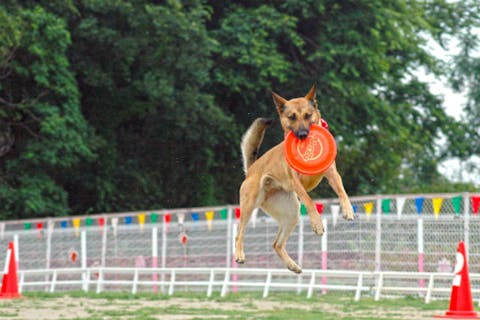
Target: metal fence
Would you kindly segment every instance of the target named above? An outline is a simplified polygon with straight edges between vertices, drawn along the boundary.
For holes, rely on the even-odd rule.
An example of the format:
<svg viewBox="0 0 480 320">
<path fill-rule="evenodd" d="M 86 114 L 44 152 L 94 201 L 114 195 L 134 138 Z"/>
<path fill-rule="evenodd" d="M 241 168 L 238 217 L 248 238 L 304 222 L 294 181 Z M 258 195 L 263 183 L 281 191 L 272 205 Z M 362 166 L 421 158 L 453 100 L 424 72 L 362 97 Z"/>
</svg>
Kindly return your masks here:
<svg viewBox="0 0 480 320">
<path fill-rule="evenodd" d="M 0 221 L 0 261 L 4 261 L 8 241 L 14 240 L 19 270 L 102 267 L 131 267 L 176 268 L 180 267 L 251 268 L 285 268 L 271 247 L 277 228 L 276 222 L 260 211 L 252 219 L 247 229 L 245 240 L 246 265 L 237 265 L 234 261 L 234 239 L 239 212 L 236 206 L 229 205 L 222 207 L 196 208 L 164 210 L 18 221 Z M 317 199 L 317 206 L 327 227 L 326 233 L 321 237 L 316 236 L 310 229 L 308 218 L 302 211 L 300 222 L 287 243 L 287 251 L 304 269 L 331 270 L 424 272 L 451 272 L 455 263 L 455 255 L 458 241 L 465 240 L 469 253 L 469 266 L 472 273 L 480 273 L 480 219 L 478 215 L 480 196 L 465 193 L 458 194 L 387 195 L 351 198 L 357 217 L 353 222 L 345 221 L 339 215 L 338 199 Z"/>
</svg>

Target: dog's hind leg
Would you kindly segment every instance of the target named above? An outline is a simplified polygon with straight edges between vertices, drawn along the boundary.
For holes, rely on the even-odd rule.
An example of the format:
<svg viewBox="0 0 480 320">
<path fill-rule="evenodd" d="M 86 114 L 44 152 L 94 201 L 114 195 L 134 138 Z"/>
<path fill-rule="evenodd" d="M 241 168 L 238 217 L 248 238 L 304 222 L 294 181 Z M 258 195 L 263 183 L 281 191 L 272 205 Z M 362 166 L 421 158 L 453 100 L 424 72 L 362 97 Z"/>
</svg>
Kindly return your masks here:
<svg viewBox="0 0 480 320">
<path fill-rule="evenodd" d="M 256 207 L 257 197 L 259 197 L 259 187 L 258 182 L 254 179 L 246 179 L 242 184 L 240 190 L 240 220 L 235 241 L 235 261 L 238 263 L 245 263 L 245 255 L 243 246 L 245 229 L 249 221 L 253 211 Z"/>
<path fill-rule="evenodd" d="M 283 260 L 287 268 L 295 273 L 301 273 L 302 271 L 301 267 L 289 256 L 285 248 L 288 238 L 298 222 L 299 216 L 299 211 L 300 203 L 298 202 L 296 194 L 292 192 L 284 192 L 283 190 L 276 193 L 263 203 L 262 208 L 272 216 L 279 224 L 279 228 L 272 246 L 277 255 Z"/>
</svg>

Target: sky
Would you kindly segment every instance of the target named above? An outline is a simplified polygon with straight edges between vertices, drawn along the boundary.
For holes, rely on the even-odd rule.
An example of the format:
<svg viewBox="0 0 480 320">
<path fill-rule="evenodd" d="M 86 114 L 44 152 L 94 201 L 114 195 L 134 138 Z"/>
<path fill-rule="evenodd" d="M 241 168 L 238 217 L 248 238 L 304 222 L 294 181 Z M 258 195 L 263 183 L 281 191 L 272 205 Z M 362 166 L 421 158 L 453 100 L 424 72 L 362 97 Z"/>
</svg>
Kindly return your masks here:
<svg viewBox="0 0 480 320">
<path fill-rule="evenodd" d="M 443 97 L 445 112 L 459 121 L 464 114 L 463 108 L 467 101 L 467 96 L 465 92 L 458 93 L 453 91 L 448 85 L 446 79 L 439 79 L 432 75 L 424 73 L 424 70 L 417 70 L 417 76 L 429 84 L 432 93 Z M 480 172 L 473 174 L 467 171 L 470 162 L 480 168 L 480 157 L 475 156 L 465 161 L 460 161 L 460 159 L 450 159 L 442 162 L 439 166 L 439 171 L 450 180 L 457 182 L 471 182 L 480 187 Z M 453 38 L 450 42 L 447 50 L 445 50 L 436 43 L 432 41 L 427 46 L 428 50 L 432 52 L 436 56 L 448 63 L 455 54 L 458 53 L 458 44 Z M 472 141 L 472 143 L 480 143 L 477 141 Z"/>
</svg>

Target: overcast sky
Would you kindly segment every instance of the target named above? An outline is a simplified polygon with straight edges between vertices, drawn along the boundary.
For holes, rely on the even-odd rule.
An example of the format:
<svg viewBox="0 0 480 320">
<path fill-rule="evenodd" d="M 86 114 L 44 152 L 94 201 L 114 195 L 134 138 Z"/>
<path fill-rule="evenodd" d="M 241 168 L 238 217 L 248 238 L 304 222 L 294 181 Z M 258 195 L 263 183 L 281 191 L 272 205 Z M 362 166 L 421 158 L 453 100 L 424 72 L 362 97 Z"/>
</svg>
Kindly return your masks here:
<svg viewBox="0 0 480 320">
<path fill-rule="evenodd" d="M 463 108 L 465 105 L 467 100 L 466 93 L 458 93 L 453 91 L 448 85 L 446 79 L 440 79 L 436 78 L 432 75 L 426 75 L 423 70 L 419 70 L 417 74 L 420 78 L 428 82 L 432 93 L 442 96 L 444 100 L 444 106 L 447 113 L 459 121 L 464 114 Z M 480 168 L 480 157 L 476 156 L 468 160 L 463 162 L 458 159 L 450 159 L 440 164 L 439 171 L 452 181 L 467 182 L 472 182 L 479 186 L 480 184 L 480 173 L 478 170 L 475 175 L 466 170 L 470 162 L 476 164 L 477 168 Z M 449 47 L 446 51 L 433 41 L 428 45 L 428 49 L 436 56 L 448 63 L 454 55 L 458 53 L 458 43 L 454 40 L 450 40 Z M 472 141 L 472 143 L 480 143 L 477 141 Z"/>
</svg>

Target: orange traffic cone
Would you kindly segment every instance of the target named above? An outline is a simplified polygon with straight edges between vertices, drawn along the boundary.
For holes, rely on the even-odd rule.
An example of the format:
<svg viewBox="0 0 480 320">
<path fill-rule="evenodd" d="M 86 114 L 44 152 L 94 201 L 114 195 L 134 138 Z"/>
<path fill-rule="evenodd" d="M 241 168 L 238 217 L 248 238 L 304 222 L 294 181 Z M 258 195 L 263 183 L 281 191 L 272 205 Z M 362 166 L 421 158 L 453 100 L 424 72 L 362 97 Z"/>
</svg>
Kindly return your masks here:
<svg viewBox="0 0 480 320">
<path fill-rule="evenodd" d="M 4 270 L 2 284 L 0 295 L 0 299 L 13 298 L 18 298 L 21 296 L 19 292 L 17 280 L 17 276 L 16 263 L 13 242 L 10 242 L 7 252 L 6 259 L 5 269 Z"/>
<path fill-rule="evenodd" d="M 474 310 L 473 305 L 473 301 L 471 292 L 467 259 L 464 241 L 460 241 L 457 249 L 455 270 L 454 271 L 455 275 L 453 279 L 449 310 L 442 316 L 434 316 L 437 318 L 464 319 L 480 319 Z"/>
</svg>

